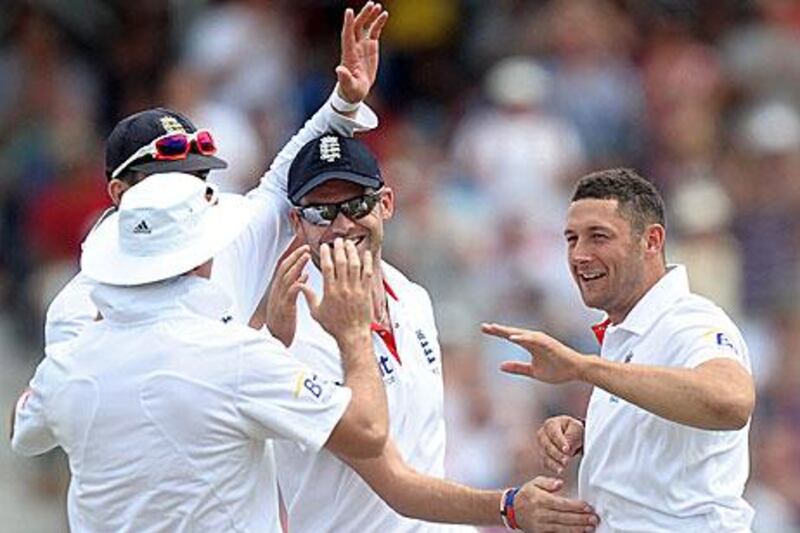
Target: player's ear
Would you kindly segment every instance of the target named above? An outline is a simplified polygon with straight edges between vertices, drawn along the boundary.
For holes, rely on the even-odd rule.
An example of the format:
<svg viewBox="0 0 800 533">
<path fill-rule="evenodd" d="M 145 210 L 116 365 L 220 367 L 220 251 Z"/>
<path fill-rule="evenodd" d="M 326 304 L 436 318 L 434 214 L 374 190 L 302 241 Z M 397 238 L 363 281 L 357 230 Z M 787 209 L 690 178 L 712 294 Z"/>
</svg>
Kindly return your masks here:
<svg viewBox="0 0 800 533">
<path fill-rule="evenodd" d="M 110 198 L 112 202 L 115 206 L 119 206 L 122 194 L 131 186 L 129 184 L 121 180 L 115 178 L 110 180 L 107 185 L 107 191 Z"/>
<path fill-rule="evenodd" d="M 660 256 L 663 252 L 666 236 L 664 227 L 659 224 L 650 224 L 645 230 L 644 236 L 645 238 L 645 250 L 647 254 L 657 255 Z"/>
<path fill-rule="evenodd" d="M 394 210 L 394 195 L 393 190 L 389 187 L 384 187 L 382 191 L 381 197 L 379 202 L 381 207 L 381 217 L 384 221 L 389 219 L 393 216 Z"/>
<path fill-rule="evenodd" d="M 289 216 L 290 222 L 294 231 L 295 235 L 301 235 L 301 226 L 302 222 L 299 214 L 296 209 L 297 208 L 292 207 L 289 211 Z"/>
</svg>

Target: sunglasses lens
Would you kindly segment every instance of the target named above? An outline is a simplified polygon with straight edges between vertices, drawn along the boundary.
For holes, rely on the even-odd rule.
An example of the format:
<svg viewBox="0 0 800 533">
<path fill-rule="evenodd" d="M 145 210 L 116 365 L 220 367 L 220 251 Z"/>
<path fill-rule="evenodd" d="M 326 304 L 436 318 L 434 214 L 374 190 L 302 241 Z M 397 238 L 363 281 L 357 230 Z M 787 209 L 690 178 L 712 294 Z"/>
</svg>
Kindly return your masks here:
<svg viewBox="0 0 800 533">
<path fill-rule="evenodd" d="M 325 214 L 328 214 L 324 206 L 322 207 L 307 207 L 299 210 L 300 215 L 308 222 L 314 225 L 321 226 L 327 226 L 331 224 L 332 218 L 325 218 Z"/>
<path fill-rule="evenodd" d="M 199 154 L 200 153 L 203 155 L 213 155 L 216 151 L 216 146 L 213 138 L 210 132 L 206 130 L 199 130 L 196 135 L 196 143 Z"/>
<path fill-rule="evenodd" d="M 189 147 L 189 138 L 184 134 L 176 134 L 161 138 L 156 143 L 157 157 L 166 158 L 172 158 L 184 156 L 188 153 Z"/>
<path fill-rule="evenodd" d="M 340 205 L 341 211 L 348 217 L 354 219 L 359 219 L 364 217 L 372 211 L 377 201 L 377 195 L 364 195 L 364 196 L 350 200 Z"/>
</svg>

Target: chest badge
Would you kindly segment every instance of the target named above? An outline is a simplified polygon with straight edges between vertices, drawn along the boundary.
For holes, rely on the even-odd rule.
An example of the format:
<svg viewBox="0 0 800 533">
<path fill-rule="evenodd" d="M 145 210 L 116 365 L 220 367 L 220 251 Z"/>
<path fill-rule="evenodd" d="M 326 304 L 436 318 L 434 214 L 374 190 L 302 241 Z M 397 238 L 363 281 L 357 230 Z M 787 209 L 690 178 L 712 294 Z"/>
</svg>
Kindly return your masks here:
<svg viewBox="0 0 800 533">
<path fill-rule="evenodd" d="M 626 364 L 630 363 L 634 355 L 634 354 L 631 350 L 623 359 L 623 363 Z M 610 394 L 609 399 L 609 403 L 619 403 L 619 400 L 620 401 L 618 397 Z"/>
<path fill-rule="evenodd" d="M 422 329 L 418 329 L 415 334 L 419 342 L 428 363 L 430 364 L 434 364 L 436 360 L 434 350 L 431 346 L 429 341 L 425 335 Z"/>
</svg>

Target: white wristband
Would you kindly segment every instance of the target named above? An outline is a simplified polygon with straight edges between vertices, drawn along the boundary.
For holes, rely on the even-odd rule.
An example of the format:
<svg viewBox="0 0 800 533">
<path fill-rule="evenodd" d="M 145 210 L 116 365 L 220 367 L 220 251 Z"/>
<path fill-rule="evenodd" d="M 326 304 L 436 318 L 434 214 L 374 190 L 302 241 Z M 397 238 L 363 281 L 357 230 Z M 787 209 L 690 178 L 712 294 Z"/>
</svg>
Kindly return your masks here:
<svg viewBox="0 0 800 533">
<path fill-rule="evenodd" d="M 339 85 L 337 84 L 330 98 L 330 102 L 335 111 L 342 113 L 347 113 L 356 111 L 361 106 L 361 102 L 352 103 L 345 100 L 339 95 Z"/>
</svg>

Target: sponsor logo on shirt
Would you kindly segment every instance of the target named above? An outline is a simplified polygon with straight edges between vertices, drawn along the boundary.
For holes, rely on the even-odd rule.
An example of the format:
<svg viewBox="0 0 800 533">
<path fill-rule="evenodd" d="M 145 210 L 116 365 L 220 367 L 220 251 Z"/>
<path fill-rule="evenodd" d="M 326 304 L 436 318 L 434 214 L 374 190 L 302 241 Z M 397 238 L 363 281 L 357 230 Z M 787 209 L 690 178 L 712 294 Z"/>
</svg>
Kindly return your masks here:
<svg viewBox="0 0 800 533">
<path fill-rule="evenodd" d="M 715 345 L 719 349 L 729 351 L 737 355 L 739 354 L 738 350 L 727 334 L 717 330 L 710 330 L 705 334 L 704 338 Z"/>
<path fill-rule="evenodd" d="M 378 359 L 378 362 L 382 377 L 386 384 L 394 383 L 396 380 L 395 376 L 393 375 L 395 371 L 393 359 L 383 354 L 381 354 Z"/>
<path fill-rule="evenodd" d="M 716 343 L 719 347 L 728 349 L 738 354 L 737 350 L 731 341 L 725 333 L 721 332 L 717 332 L 715 337 L 716 339 Z"/>
<path fill-rule="evenodd" d="M 326 386 L 330 382 L 322 381 L 316 373 L 310 375 L 305 372 L 300 372 L 297 376 L 295 383 L 294 394 L 296 398 L 302 395 L 310 395 L 317 400 L 326 401 L 330 396 L 333 390 Z"/>
</svg>

